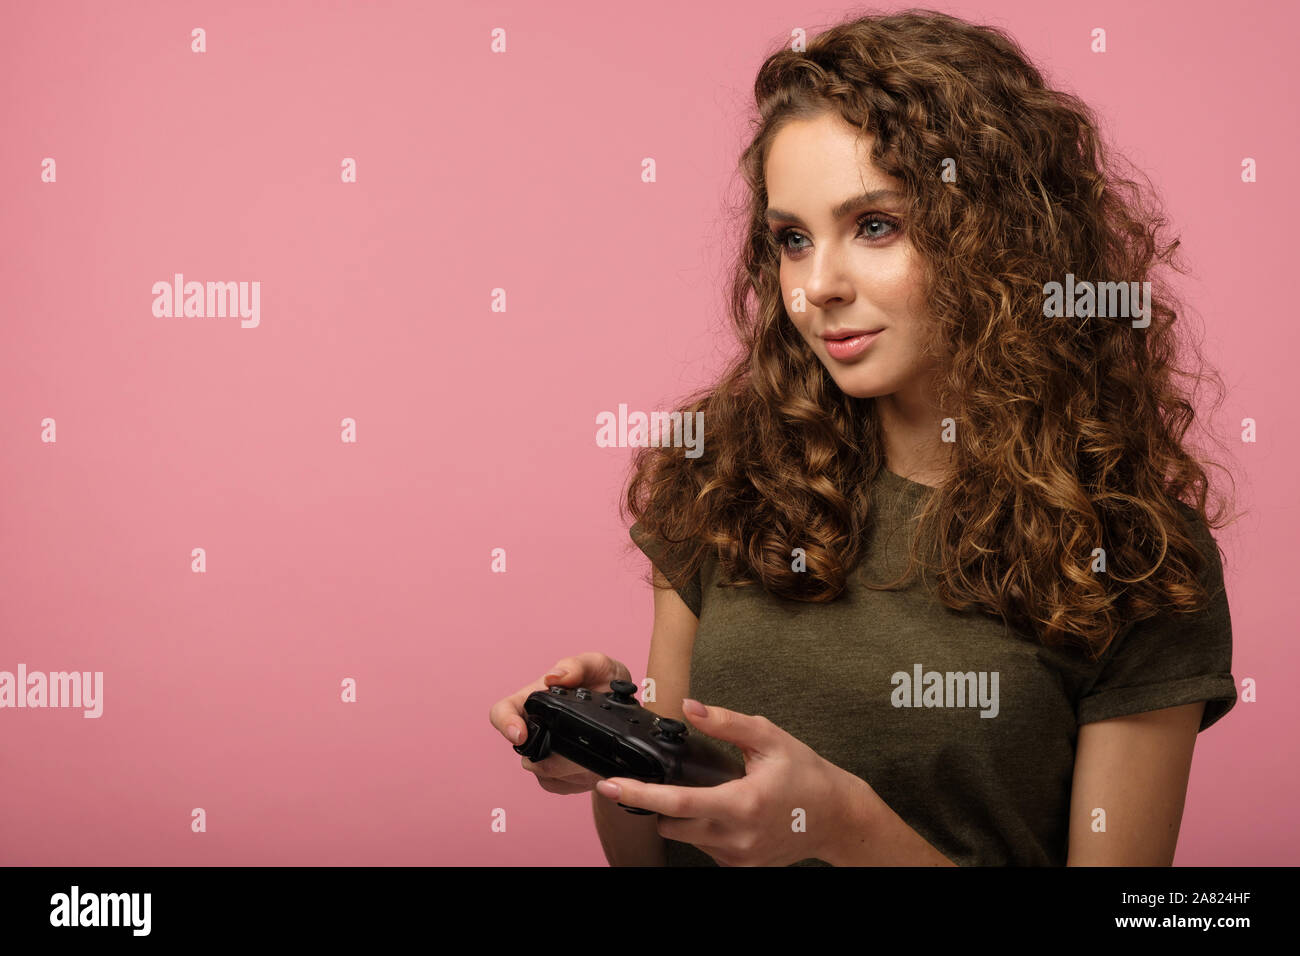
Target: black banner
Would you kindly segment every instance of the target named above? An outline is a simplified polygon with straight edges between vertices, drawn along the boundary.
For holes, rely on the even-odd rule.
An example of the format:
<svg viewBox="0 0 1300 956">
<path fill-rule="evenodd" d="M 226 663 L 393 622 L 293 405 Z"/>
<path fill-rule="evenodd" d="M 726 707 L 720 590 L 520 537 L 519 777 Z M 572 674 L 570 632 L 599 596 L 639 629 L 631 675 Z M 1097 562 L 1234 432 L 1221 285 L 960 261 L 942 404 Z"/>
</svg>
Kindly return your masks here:
<svg viewBox="0 0 1300 956">
<path fill-rule="evenodd" d="M 0 921 L 7 943 L 38 937 L 42 943 L 69 936 L 79 945 L 272 940 L 379 941 L 453 927 L 497 933 L 512 927 L 520 946 L 539 941 L 534 931 L 572 941 L 621 927 L 633 944 L 639 938 L 673 938 L 706 923 L 727 939 L 750 928 L 761 933 L 773 919 L 792 926 L 806 919 L 818 937 L 839 925 L 864 941 L 885 930 L 928 942 L 941 939 L 1041 938 L 1045 923 L 1075 937 L 1182 941 L 1192 934 L 1229 945 L 1260 929 L 1279 930 L 1296 876 L 1291 868 L 1065 869 L 925 869 L 779 868 L 742 870 L 620 868 L 14 868 L 0 869 Z"/>
</svg>

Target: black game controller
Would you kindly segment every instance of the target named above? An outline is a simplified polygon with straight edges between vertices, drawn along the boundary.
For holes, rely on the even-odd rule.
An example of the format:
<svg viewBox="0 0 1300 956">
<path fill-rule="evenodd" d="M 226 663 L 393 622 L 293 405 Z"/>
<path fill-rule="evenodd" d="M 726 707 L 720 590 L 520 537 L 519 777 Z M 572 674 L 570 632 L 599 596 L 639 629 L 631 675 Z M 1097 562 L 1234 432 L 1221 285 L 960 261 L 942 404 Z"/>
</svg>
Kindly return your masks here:
<svg viewBox="0 0 1300 956">
<path fill-rule="evenodd" d="M 537 762 L 554 752 L 603 777 L 627 777 L 645 782 L 689 786 L 715 786 L 744 776 L 744 767 L 689 735 L 686 723 L 657 715 L 643 708 L 635 699 L 636 685 L 628 681 L 613 680 L 607 693 L 594 693 L 586 688 L 568 688 L 556 685 L 529 695 L 524 705 L 529 737 L 513 750 Z M 618 804 L 630 813 L 647 814 L 654 812 Z"/>
</svg>

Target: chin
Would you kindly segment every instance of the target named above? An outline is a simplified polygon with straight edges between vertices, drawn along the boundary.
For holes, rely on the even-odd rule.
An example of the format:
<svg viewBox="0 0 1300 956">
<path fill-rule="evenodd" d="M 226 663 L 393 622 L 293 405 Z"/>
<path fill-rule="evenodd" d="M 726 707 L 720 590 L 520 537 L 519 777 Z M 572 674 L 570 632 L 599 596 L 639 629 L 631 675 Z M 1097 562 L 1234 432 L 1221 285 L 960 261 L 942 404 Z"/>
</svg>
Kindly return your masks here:
<svg viewBox="0 0 1300 956">
<path fill-rule="evenodd" d="M 891 394 L 898 389 L 891 383 L 886 383 L 875 376 L 865 377 L 850 375 L 836 375 L 832 372 L 832 377 L 842 392 L 852 398 L 873 398 Z"/>
</svg>

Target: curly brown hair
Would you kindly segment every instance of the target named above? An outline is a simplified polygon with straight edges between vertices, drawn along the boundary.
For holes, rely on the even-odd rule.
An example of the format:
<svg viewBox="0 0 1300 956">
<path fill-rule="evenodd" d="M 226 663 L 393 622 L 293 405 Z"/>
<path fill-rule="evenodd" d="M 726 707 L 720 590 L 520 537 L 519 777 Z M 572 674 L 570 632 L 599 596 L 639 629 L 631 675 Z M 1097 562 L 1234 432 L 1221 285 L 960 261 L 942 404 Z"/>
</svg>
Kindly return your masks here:
<svg viewBox="0 0 1300 956">
<path fill-rule="evenodd" d="M 748 190 L 737 216 L 744 225 L 730 289 L 729 313 L 742 347 L 716 384 L 687 398 L 676 410 L 704 414 L 705 454 L 691 459 L 672 447 L 638 448 L 620 511 L 665 543 L 688 578 L 716 553 L 725 587 L 754 584 L 783 599 L 825 603 L 839 596 L 861 558 L 871 514 L 869 487 L 885 461 L 875 400 L 846 396 L 789 320 L 780 285 L 780 251 L 765 223 L 765 158 L 775 135 L 787 122 L 831 113 L 874 137 L 871 160 L 906 185 L 910 205 L 907 232 L 923 263 L 925 296 L 937 330 L 932 350 L 941 363 L 935 399 L 957 424 L 948 479 L 926 500 L 907 570 L 936 571 L 936 596 L 954 611 L 978 609 L 1050 645 L 1071 643 L 1099 656 L 1125 623 L 1165 612 L 1191 613 L 1206 602 L 1205 570 L 1218 555 L 1207 510 L 1209 459 L 1193 453 L 1186 436 L 1197 415 L 1182 381 L 1222 383 L 1193 344 L 1174 337 L 1179 301 L 1158 270 L 1186 271 L 1174 259 L 1178 243 L 1159 239 L 1167 220 L 1132 178 L 1121 178 L 1092 111 L 1073 95 L 1051 90 L 1014 40 L 1002 31 L 923 9 L 845 21 L 810 40 L 805 51 L 782 48 L 765 59 L 756 79 L 754 134 L 739 163 Z M 1044 318 L 1044 285 L 1067 275 L 1152 283 L 1150 326 L 1100 318 Z M 1196 373 L 1178 367 L 1180 345 L 1195 352 Z M 1093 548 L 1105 549 L 1107 574 L 1092 573 Z M 792 570 L 792 547 L 804 548 L 807 570 Z M 958 182 L 940 176 L 945 159 L 955 160 Z"/>
</svg>

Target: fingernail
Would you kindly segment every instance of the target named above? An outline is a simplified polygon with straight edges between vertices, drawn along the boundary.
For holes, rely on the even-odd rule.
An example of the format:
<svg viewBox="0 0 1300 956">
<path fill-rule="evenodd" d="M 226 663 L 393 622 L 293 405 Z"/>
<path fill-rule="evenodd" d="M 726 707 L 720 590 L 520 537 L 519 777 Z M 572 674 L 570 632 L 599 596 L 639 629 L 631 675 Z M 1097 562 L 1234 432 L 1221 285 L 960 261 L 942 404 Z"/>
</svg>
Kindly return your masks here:
<svg viewBox="0 0 1300 956">
<path fill-rule="evenodd" d="M 559 667 L 548 672 L 544 677 L 545 682 L 550 683 L 552 678 L 558 679 L 563 677 L 568 674 L 568 668 Z"/>
<path fill-rule="evenodd" d="M 699 702 L 693 699 L 685 698 L 683 701 L 683 711 L 699 717 L 706 717 L 708 714 L 707 708 Z"/>
<path fill-rule="evenodd" d="M 621 788 L 616 784 L 608 780 L 597 781 L 596 788 L 602 795 L 612 798 L 618 798 L 621 792 Z"/>
<path fill-rule="evenodd" d="M 515 725 L 510 725 L 506 731 L 507 735 L 512 742 L 517 745 L 520 741 L 521 732 L 519 727 Z"/>
</svg>

